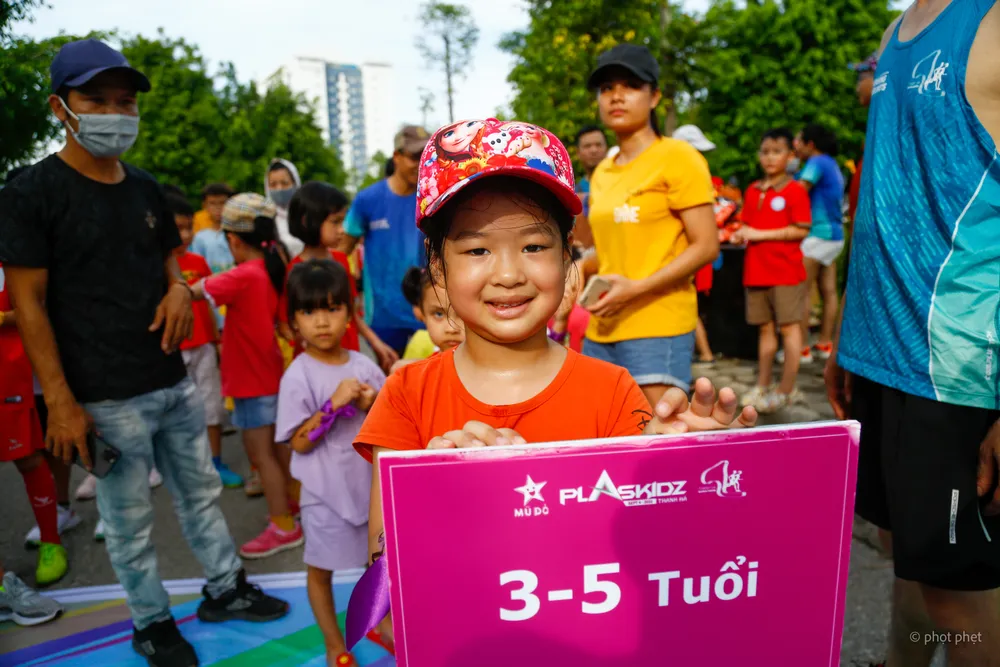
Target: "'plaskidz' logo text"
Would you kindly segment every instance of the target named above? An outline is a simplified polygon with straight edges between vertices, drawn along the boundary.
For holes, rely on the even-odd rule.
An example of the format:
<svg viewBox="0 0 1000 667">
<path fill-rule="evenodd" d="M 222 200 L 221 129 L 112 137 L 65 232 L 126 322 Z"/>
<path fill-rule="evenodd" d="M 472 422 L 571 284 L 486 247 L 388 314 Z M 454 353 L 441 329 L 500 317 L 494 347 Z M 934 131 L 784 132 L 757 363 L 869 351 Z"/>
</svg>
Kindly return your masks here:
<svg viewBox="0 0 1000 667">
<path fill-rule="evenodd" d="M 686 502 L 686 481 L 659 481 L 637 484 L 616 485 L 605 469 L 592 487 L 580 487 L 560 490 L 560 504 L 565 505 L 570 501 L 582 503 L 595 502 L 605 496 L 618 501 L 629 507 L 667 503 Z"/>
</svg>

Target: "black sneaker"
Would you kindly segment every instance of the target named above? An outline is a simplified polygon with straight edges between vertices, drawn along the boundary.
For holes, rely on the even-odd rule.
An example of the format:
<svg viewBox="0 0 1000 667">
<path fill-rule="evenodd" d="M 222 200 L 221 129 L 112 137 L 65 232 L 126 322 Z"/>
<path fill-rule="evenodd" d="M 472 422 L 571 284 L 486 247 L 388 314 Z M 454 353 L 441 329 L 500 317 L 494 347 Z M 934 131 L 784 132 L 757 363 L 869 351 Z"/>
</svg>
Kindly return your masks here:
<svg viewBox="0 0 1000 667">
<path fill-rule="evenodd" d="M 152 624 L 142 630 L 134 630 L 132 641 L 132 647 L 140 655 L 146 659 L 148 665 L 152 667 L 197 667 L 199 663 L 195 650 L 190 643 L 185 640 L 178 630 L 173 618 Z"/>
<path fill-rule="evenodd" d="M 218 598 L 214 598 L 203 588 L 203 594 L 205 598 L 199 606 L 197 613 L 199 620 L 210 623 L 237 620 L 256 622 L 264 622 L 276 620 L 286 615 L 289 610 L 289 604 L 283 600 L 267 595 L 257 586 L 247 582 L 245 571 L 240 570 L 235 588 Z"/>
</svg>

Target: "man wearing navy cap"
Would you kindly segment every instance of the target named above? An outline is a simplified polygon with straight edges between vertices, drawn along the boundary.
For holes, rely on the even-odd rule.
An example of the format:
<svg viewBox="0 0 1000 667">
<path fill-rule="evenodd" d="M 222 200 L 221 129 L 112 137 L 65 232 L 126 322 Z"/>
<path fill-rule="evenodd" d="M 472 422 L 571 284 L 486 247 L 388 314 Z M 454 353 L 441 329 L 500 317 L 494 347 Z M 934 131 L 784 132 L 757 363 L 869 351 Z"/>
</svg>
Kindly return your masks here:
<svg viewBox="0 0 1000 667">
<path fill-rule="evenodd" d="M 182 531 L 205 570 L 207 582 L 198 615 L 202 621 L 273 620 L 287 613 L 287 603 L 267 596 L 247 581 L 217 501 L 222 487 L 210 459 L 203 408 L 177 349 L 192 328 L 191 294 L 172 254 L 181 241 L 159 185 L 151 175 L 120 161 L 119 156 L 133 145 L 138 133 L 137 93 L 150 91 L 150 81 L 119 53 L 95 39 L 66 44 L 52 62 L 50 108 L 67 130 L 66 147 L 29 168 L 0 192 L 0 257 L 18 313 L 17 324 L 49 409 L 47 443 L 53 453 L 68 463 L 76 454 L 89 466 L 87 435 L 92 431 L 123 453 L 120 461 L 96 487 L 109 557 L 126 594 L 134 626 L 133 648 L 155 667 L 187 667 L 198 664 L 193 648 L 178 633 L 159 574 L 151 539 L 153 512 L 147 479 L 154 461 L 172 494 Z"/>
</svg>

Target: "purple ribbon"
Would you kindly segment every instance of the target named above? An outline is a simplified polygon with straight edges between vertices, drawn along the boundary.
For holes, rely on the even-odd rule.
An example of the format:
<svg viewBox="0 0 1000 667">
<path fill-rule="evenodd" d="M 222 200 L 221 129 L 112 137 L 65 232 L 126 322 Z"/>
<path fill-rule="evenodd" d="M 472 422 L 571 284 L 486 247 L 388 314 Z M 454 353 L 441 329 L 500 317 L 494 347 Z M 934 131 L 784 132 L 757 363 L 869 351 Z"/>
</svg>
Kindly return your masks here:
<svg viewBox="0 0 1000 667">
<path fill-rule="evenodd" d="M 337 418 L 342 416 L 349 418 L 356 416 L 358 412 L 354 405 L 350 404 L 345 405 L 337 409 L 333 409 L 331 401 L 327 400 L 322 406 L 321 411 L 323 414 L 320 425 L 315 429 L 310 432 L 308 436 L 311 443 L 315 443 L 324 437 L 332 427 Z"/>
<path fill-rule="evenodd" d="M 345 624 L 347 649 L 351 650 L 360 640 L 368 635 L 388 614 L 390 610 L 389 580 L 386 558 L 384 554 L 365 572 L 357 583 L 349 601 Z"/>
</svg>

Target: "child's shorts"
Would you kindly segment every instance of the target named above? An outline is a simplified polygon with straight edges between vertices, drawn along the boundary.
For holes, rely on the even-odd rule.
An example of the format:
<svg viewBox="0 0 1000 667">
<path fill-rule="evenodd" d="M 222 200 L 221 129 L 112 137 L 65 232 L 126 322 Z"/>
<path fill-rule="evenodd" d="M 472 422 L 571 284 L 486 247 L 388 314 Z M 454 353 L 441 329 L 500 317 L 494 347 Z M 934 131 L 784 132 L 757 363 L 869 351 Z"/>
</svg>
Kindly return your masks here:
<svg viewBox="0 0 1000 667">
<path fill-rule="evenodd" d="M 785 285 L 770 287 L 750 287 L 746 289 L 746 320 L 749 325 L 758 326 L 776 321 L 777 325 L 785 325 L 801 321 L 805 313 L 805 306 L 807 293 L 805 282 L 795 285 Z"/>
<path fill-rule="evenodd" d="M 35 408 L 21 404 L 5 405 L 0 405 L 0 462 L 11 462 L 25 458 L 36 452 L 44 449 L 44 440 L 38 414 Z"/>
<path fill-rule="evenodd" d="M 223 423 L 225 415 L 217 353 L 214 344 L 210 343 L 182 351 L 182 356 L 189 375 L 195 384 L 205 409 L 206 422 L 207 426 L 218 426 Z"/>
<path fill-rule="evenodd" d="M 249 398 L 234 398 L 233 425 L 242 430 L 247 430 L 276 424 L 278 394 Z"/>
<path fill-rule="evenodd" d="M 830 266 L 836 261 L 843 249 L 845 244 L 844 240 L 834 241 L 822 239 L 812 236 L 807 236 L 802 242 L 800 247 L 802 252 L 805 257 L 816 261 L 825 266 Z"/>
<path fill-rule="evenodd" d="M 303 486 L 300 501 L 302 526 L 305 534 L 304 561 L 307 565 L 332 572 L 345 569 L 362 568 L 366 565 L 368 558 L 368 525 L 355 526 L 342 518 Z"/>
</svg>

